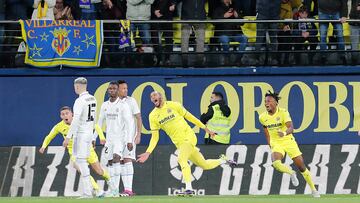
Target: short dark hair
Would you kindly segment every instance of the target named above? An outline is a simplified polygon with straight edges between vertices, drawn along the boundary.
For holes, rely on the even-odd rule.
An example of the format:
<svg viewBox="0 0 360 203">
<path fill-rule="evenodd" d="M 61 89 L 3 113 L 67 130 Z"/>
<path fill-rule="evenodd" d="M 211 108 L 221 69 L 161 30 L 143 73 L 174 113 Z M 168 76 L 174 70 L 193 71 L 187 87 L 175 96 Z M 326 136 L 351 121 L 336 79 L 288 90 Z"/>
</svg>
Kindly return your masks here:
<svg viewBox="0 0 360 203">
<path fill-rule="evenodd" d="M 116 81 L 112 81 L 109 83 L 109 87 L 110 85 L 114 85 L 119 86 L 119 83 Z"/>
<path fill-rule="evenodd" d="M 68 106 L 64 106 L 60 108 L 60 112 L 64 110 L 70 110 L 68 111 L 72 112 L 72 109 Z"/>
<path fill-rule="evenodd" d="M 220 97 L 223 101 L 223 97 L 224 98 L 222 93 L 220 92 L 214 92 L 216 91 L 212 92 L 212 94 L 213 94 L 218 97 Z"/>
<path fill-rule="evenodd" d="M 280 95 L 279 94 L 275 92 L 271 92 L 269 89 L 268 91 L 265 95 L 265 97 L 269 97 L 267 96 L 273 97 L 276 101 L 277 102 L 282 98 L 278 96 Z"/>
<path fill-rule="evenodd" d="M 128 83 L 124 80 L 119 80 L 116 82 L 120 85 L 122 84 L 126 84 Z"/>
<path fill-rule="evenodd" d="M 304 5 L 300 7 L 298 11 L 299 13 L 303 13 L 304 12 L 309 13 L 309 11 L 307 7 L 307 6 Z"/>
</svg>

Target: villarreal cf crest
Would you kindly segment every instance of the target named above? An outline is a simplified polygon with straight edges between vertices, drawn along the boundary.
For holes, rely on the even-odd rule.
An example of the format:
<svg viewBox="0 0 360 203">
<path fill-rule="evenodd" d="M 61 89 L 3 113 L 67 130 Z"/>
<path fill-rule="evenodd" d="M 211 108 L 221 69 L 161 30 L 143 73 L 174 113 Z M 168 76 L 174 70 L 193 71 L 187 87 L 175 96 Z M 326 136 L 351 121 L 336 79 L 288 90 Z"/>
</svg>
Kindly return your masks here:
<svg viewBox="0 0 360 203">
<path fill-rule="evenodd" d="M 53 34 L 54 37 L 52 41 L 51 45 L 53 49 L 60 57 L 70 49 L 71 43 L 69 38 L 68 35 L 69 34 L 71 30 L 66 30 L 66 28 L 62 28 L 56 29 L 56 27 L 53 31 L 49 31 Z"/>
</svg>

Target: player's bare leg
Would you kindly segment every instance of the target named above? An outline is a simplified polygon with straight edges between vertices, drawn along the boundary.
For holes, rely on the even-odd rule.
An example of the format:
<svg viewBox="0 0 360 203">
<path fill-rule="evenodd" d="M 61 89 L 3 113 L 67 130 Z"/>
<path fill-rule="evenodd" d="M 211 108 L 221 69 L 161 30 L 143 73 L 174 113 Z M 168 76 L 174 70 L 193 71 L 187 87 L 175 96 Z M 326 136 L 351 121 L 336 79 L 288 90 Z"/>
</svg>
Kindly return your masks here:
<svg viewBox="0 0 360 203">
<path fill-rule="evenodd" d="M 299 182 L 296 176 L 296 172 L 289 167 L 282 163 L 281 160 L 283 159 L 283 155 L 281 153 L 277 152 L 273 152 L 272 155 L 272 162 L 273 160 L 272 166 L 277 170 L 280 172 L 289 174 L 291 177 L 291 181 L 294 186 L 298 186 L 299 184 Z"/>
<path fill-rule="evenodd" d="M 310 172 L 306 167 L 304 163 L 304 161 L 302 155 L 301 155 L 294 158 L 293 159 L 294 164 L 295 164 L 300 171 L 302 175 L 310 187 L 311 188 L 313 197 L 320 197 L 320 195 L 315 187 L 311 177 L 311 173 Z"/>
<path fill-rule="evenodd" d="M 99 175 L 103 177 L 105 181 L 109 181 L 110 177 L 109 173 L 101 167 L 100 163 L 97 160 L 97 162 L 90 164 L 93 170 Z"/>
</svg>

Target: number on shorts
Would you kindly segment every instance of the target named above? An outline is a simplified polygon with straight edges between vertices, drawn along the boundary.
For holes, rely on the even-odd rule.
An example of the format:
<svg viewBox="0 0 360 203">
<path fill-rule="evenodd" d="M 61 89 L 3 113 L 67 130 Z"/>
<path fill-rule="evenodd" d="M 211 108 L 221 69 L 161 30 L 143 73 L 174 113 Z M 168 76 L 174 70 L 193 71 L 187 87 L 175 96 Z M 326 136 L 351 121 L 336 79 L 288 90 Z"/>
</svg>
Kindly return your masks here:
<svg viewBox="0 0 360 203">
<path fill-rule="evenodd" d="M 106 155 L 108 152 L 108 147 L 106 145 L 105 150 Z"/>
</svg>

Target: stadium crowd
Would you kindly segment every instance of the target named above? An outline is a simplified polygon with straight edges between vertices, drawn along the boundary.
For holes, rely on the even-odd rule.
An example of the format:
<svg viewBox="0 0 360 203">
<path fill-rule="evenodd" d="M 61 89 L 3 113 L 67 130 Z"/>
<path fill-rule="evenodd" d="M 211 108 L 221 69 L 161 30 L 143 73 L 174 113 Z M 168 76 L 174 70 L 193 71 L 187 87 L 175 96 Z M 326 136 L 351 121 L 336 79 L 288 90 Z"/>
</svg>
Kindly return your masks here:
<svg viewBox="0 0 360 203">
<path fill-rule="evenodd" d="M 312 19 L 327 20 L 339 20 L 339 23 L 331 23 L 334 28 L 334 34 L 328 34 L 329 23 L 322 23 L 316 24 L 308 22 L 294 23 L 257 23 L 255 28 L 253 23 L 216 23 L 212 25 L 208 23 L 192 24 L 184 23 L 180 26 L 170 23 L 131 23 L 131 29 L 134 33 L 138 29 L 138 36 L 135 41 L 136 47 L 120 47 L 118 43 L 119 33 L 112 30 L 119 30 L 119 24 L 111 23 L 104 24 L 105 35 L 104 52 L 122 52 L 153 53 L 151 54 L 143 54 L 139 57 L 120 57 L 114 54 L 106 54 L 103 58 L 102 64 L 121 66 L 122 65 L 130 66 L 135 64 L 149 66 L 170 66 L 174 63 L 172 59 L 176 37 L 181 45 L 181 51 L 175 54 L 181 53 L 181 65 L 187 67 L 191 57 L 197 66 L 208 66 L 211 61 L 203 52 L 210 51 L 221 52 L 223 56 L 223 65 L 235 64 L 239 66 L 248 64 L 261 65 L 291 65 L 304 63 L 303 57 L 308 64 L 324 64 L 329 63 L 327 54 L 335 54 L 323 51 L 335 48 L 340 52 L 335 53 L 342 64 L 359 64 L 359 38 L 360 22 L 350 22 L 345 26 L 349 36 L 348 45 L 344 37 L 344 23 L 349 19 L 360 19 L 360 0 L 217 0 L 90 0 L 86 1 L 72 0 L 5 0 L 5 4 L 1 4 L 0 20 L 37 19 L 98 20 L 121 19 L 150 21 L 154 20 L 179 20 L 235 19 L 266 20 Z M 13 36 L 20 35 L 13 30 L 19 30 L 19 25 L 13 24 L 0 24 L 0 30 L 1 35 L 0 40 L 2 51 L 23 51 L 25 46 L 6 46 L 6 44 L 20 44 L 19 39 Z M 21 61 L 13 64 L 16 60 L 2 53 L 2 66 L 20 65 Z M 189 54 L 189 46 L 195 45 L 196 59 Z M 321 49 L 320 55 L 314 50 Z M 249 54 L 249 50 L 253 50 L 255 54 Z M 348 54 L 344 51 L 352 50 Z M 311 51 L 306 53 L 303 49 Z M 268 54 L 263 54 L 265 49 Z"/>
</svg>

